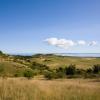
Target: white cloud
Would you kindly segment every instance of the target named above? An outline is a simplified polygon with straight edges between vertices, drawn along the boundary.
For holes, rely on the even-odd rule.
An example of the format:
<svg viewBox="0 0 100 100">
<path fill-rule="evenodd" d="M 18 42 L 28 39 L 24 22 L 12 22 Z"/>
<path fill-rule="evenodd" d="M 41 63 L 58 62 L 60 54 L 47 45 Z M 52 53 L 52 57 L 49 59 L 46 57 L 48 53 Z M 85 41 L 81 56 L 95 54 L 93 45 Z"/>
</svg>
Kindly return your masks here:
<svg viewBox="0 0 100 100">
<path fill-rule="evenodd" d="M 44 41 L 48 42 L 48 44 L 52 45 L 56 45 L 58 40 L 57 38 L 49 38 Z"/>
<path fill-rule="evenodd" d="M 89 46 L 92 46 L 97 45 L 97 42 L 95 41 L 91 41 L 89 44 Z"/>
<path fill-rule="evenodd" d="M 71 47 L 81 45 L 81 46 L 85 45 L 92 46 L 96 45 L 98 43 L 95 41 L 87 42 L 84 40 L 79 40 L 76 42 L 72 40 L 64 39 L 53 38 L 49 38 L 43 41 L 47 42 L 50 46 L 51 45 L 62 48 L 67 49 Z"/>
<path fill-rule="evenodd" d="M 53 38 L 49 38 L 45 40 L 48 44 L 56 46 L 62 48 L 66 49 L 70 47 L 75 45 L 75 44 L 72 40 L 62 39 Z"/>
<path fill-rule="evenodd" d="M 80 45 L 85 45 L 87 43 L 83 40 L 80 40 L 76 43 Z"/>
</svg>

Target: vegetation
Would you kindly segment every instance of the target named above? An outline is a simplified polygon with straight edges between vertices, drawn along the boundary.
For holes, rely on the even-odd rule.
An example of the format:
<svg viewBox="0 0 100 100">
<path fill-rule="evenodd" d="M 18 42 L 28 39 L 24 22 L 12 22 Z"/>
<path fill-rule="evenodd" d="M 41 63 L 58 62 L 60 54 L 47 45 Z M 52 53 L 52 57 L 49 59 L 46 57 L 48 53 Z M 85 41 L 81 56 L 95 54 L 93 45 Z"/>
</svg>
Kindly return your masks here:
<svg viewBox="0 0 100 100">
<path fill-rule="evenodd" d="M 45 75 L 44 73 L 44 75 L 46 79 L 50 79 L 65 78 L 99 78 L 100 76 L 100 65 L 98 64 L 99 65 L 95 65 L 91 68 L 85 70 L 76 68 L 74 64 L 73 66 L 72 64 L 64 68 L 60 68 L 56 69 L 56 72 L 55 70 L 47 71 Z"/>
<path fill-rule="evenodd" d="M 99 86 L 100 78 L 100 58 L 86 58 L 72 57 L 56 56 L 58 55 L 49 54 L 45 55 L 39 54 L 31 56 L 8 55 L 7 55 L 2 52 L 0 52 L 0 100 L 99 100 L 100 98 L 100 94 L 99 96 L 100 90 L 100 84 Z M 26 80 L 29 79 L 31 80 Z"/>
<path fill-rule="evenodd" d="M 47 81 L 45 80 L 27 80 L 22 78 L 18 79 L 20 78 L 9 78 L 7 79 L 0 79 L 0 100 L 100 100 L 100 85 L 99 81 L 95 80 L 91 79 L 93 80 L 76 79 L 58 80 Z"/>
<path fill-rule="evenodd" d="M 80 58 L 80 59 L 77 57 L 69 57 L 59 56 L 51 54 L 44 54 L 46 55 L 39 54 L 31 56 L 27 56 L 13 55 L 7 55 L 0 51 L 0 76 L 3 77 L 25 77 L 30 78 L 34 76 L 42 75 L 45 77 L 43 78 L 50 79 L 67 78 L 93 78 L 100 77 L 100 64 L 99 65 L 98 61 L 100 62 L 100 58 Z M 77 64 L 76 63 L 78 59 L 80 64 L 80 61 L 85 63 L 86 65 L 86 59 L 88 63 L 92 61 L 97 61 L 97 63 L 90 66 L 86 68 L 80 67 L 79 68 Z M 55 64 L 57 63 L 59 64 L 58 67 L 54 67 L 54 68 L 51 67 L 51 63 Z M 76 64 L 70 64 L 70 63 L 72 61 Z M 59 65 L 60 59 L 62 61 Z M 83 66 L 83 65 L 84 64 L 80 65 Z M 5 55 L 7 56 L 4 56 Z M 69 61 L 69 64 L 68 63 Z"/>
<path fill-rule="evenodd" d="M 33 71 L 31 70 L 25 70 L 24 74 L 24 78 L 25 77 L 29 79 L 33 77 L 34 75 Z"/>
</svg>

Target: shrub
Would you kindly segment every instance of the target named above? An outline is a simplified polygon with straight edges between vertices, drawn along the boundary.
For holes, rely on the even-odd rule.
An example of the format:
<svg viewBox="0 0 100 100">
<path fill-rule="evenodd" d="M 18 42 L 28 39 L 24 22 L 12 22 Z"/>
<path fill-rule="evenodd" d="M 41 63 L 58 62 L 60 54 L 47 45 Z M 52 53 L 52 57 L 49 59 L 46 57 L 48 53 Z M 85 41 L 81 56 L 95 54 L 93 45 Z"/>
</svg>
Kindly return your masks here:
<svg viewBox="0 0 100 100">
<path fill-rule="evenodd" d="M 46 70 L 44 74 L 44 77 L 49 80 L 54 79 L 60 78 L 59 77 L 58 73 L 54 70 L 50 71 Z"/>
<path fill-rule="evenodd" d="M 90 74 L 94 71 L 90 68 L 88 68 L 86 71 L 86 73 Z"/>
<path fill-rule="evenodd" d="M 66 75 L 75 75 L 76 71 L 76 69 L 75 65 L 71 65 L 73 64 L 69 65 L 69 66 L 65 68 L 66 72 Z"/>
<path fill-rule="evenodd" d="M 2 50 L 1 52 L 0 50 L 0 55 L 3 54 Z"/>
<path fill-rule="evenodd" d="M 100 64 L 96 64 L 98 65 L 94 65 L 93 68 L 93 72 L 94 74 L 98 74 L 100 71 Z"/>
<path fill-rule="evenodd" d="M 45 71 L 44 76 L 46 79 L 51 80 L 53 77 L 53 73 L 50 71 Z"/>
<path fill-rule="evenodd" d="M 66 77 L 65 68 L 59 67 L 60 68 L 56 69 L 57 76 L 58 78 L 62 78 Z"/>
<path fill-rule="evenodd" d="M 31 70 L 25 70 L 24 74 L 24 78 L 25 77 L 29 79 L 33 77 L 34 75 L 33 71 Z"/>
<path fill-rule="evenodd" d="M 36 63 L 38 62 L 33 62 L 30 67 L 33 69 L 44 70 L 49 69 L 48 66 L 42 64 Z"/>
</svg>

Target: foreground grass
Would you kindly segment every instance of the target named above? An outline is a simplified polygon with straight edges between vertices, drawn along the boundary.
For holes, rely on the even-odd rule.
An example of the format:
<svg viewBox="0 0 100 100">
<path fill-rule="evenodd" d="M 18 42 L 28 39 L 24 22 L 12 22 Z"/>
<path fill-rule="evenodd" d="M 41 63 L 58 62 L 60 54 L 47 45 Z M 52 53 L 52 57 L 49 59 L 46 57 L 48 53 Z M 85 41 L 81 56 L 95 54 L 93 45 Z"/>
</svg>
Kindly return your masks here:
<svg viewBox="0 0 100 100">
<path fill-rule="evenodd" d="M 14 79 L 0 79 L 0 100 L 100 100 L 100 81 L 98 80 L 77 79 L 55 80 L 47 81 L 49 80 L 29 80 L 21 78 L 16 79 L 12 78 Z"/>
</svg>

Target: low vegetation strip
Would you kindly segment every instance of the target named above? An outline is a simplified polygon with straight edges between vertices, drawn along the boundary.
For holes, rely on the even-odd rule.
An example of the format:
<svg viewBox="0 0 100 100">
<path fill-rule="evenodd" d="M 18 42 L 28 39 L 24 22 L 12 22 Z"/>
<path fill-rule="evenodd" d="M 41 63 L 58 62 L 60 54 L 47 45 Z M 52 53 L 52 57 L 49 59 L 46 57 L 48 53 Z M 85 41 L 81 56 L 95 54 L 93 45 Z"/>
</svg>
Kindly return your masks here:
<svg viewBox="0 0 100 100">
<path fill-rule="evenodd" d="M 59 56 L 51 54 L 44 55 L 40 54 L 32 56 L 25 56 L 13 55 L 9 55 L 5 54 L 2 52 L 0 52 L 0 59 L 4 59 L 0 61 L 0 76 L 3 77 L 27 77 L 29 79 L 33 78 L 35 76 L 40 76 L 40 75 L 47 79 L 51 79 L 66 78 L 99 78 L 100 76 L 100 58 L 97 59 L 96 57 L 95 59 L 93 58 L 89 59 L 85 58 L 71 57 Z M 88 65 L 87 63 L 88 63 L 90 64 L 92 60 L 96 63 L 92 63 L 92 65 L 87 67 L 88 68 L 81 67 L 83 66 L 82 64 L 79 68 L 76 63 L 78 60 L 80 64 L 80 62 Z M 53 64 L 57 64 L 55 63 L 59 64 L 58 67 L 49 67 Z M 88 62 L 86 63 L 86 60 Z M 61 64 L 63 63 L 64 65 Z M 62 63 L 59 63 L 60 62 Z"/>
</svg>

